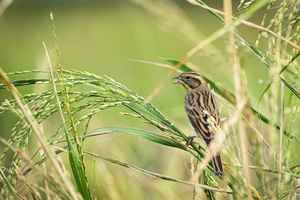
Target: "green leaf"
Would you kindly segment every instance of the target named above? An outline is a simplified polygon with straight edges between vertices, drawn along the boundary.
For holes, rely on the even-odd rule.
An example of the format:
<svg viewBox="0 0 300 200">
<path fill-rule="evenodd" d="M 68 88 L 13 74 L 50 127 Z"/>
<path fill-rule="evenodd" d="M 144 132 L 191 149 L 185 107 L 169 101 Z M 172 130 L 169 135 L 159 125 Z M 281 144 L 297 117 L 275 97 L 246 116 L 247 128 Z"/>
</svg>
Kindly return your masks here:
<svg viewBox="0 0 300 200">
<path fill-rule="evenodd" d="M 26 79 L 22 80 L 17 80 L 13 81 L 13 84 L 16 86 L 24 86 L 38 84 L 45 83 L 49 83 L 49 79 Z M 2 84 L 0 84 L 0 89 L 5 89 L 4 85 Z"/>
<path fill-rule="evenodd" d="M 287 64 L 280 70 L 280 74 L 284 72 L 286 69 L 287 71 L 287 69 L 290 65 L 292 63 L 300 56 L 300 52 L 297 53 L 297 54 L 292 57 L 292 59 L 287 63 L 289 64 Z"/>
<path fill-rule="evenodd" d="M 166 136 L 160 135 L 156 133 L 146 130 L 131 128 L 122 128 L 112 127 L 110 128 L 102 128 L 96 129 L 90 132 L 85 136 L 87 137 L 91 137 L 91 136 L 108 134 L 115 133 L 124 133 L 126 134 L 139 136 L 147 140 L 160 144 L 171 147 L 174 147 L 179 149 L 186 150 L 186 146 L 181 143 L 177 141 L 176 140 Z"/>
<path fill-rule="evenodd" d="M 70 142 L 69 140 L 68 144 L 69 160 L 72 171 L 77 187 L 77 188 L 81 194 L 84 200 L 92 200 L 92 198 L 88 185 L 88 183 L 84 167 L 79 153 L 74 142 Z M 74 144 L 69 144 L 72 143 Z"/>
<path fill-rule="evenodd" d="M 149 103 L 141 104 L 133 102 L 128 102 L 123 104 L 131 110 L 138 114 L 142 117 L 147 121 L 158 128 L 163 131 L 167 130 L 176 135 L 186 139 L 187 137 L 178 129 L 171 123 L 156 109 Z"/>
</svg>

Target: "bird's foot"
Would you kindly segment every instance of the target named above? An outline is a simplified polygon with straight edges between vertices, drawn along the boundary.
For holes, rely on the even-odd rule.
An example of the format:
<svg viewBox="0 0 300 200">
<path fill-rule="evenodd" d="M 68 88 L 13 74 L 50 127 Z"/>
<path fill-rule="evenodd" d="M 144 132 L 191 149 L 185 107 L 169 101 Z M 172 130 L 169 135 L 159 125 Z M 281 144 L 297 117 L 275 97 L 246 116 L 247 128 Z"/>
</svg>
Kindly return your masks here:
<svg viewBox="0 0 300 200">
<path fill-rule="evenodd" d="M 193 143 L 194 139 L 198 136 L 190 136 L 187 138 L 186 145 L 189 146 Z"/>
</svg>

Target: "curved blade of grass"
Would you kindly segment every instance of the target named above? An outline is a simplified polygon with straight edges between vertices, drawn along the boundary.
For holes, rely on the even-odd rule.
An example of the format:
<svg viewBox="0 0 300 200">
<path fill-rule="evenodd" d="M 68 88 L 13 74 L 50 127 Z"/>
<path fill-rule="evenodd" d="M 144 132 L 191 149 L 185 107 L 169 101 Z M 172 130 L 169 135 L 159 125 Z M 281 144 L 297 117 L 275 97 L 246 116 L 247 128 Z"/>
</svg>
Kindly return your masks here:
<svg viewBox="0 0 300 200">
<path fill-rule="evenodd" d="M 97 135 L 102 135 L 110 133 L 124 133 L 126 134 L 139 136 L 147 140 L 166 146 L 173 147 L 184 150 L 186 150 L 186 147 L 182 144 L 179 142 L 175 140 L 165 136 L 159 135 L 156 133 L 146 130 L 131 128 L 121 128 L 113 127 L 111 128 L 101 128 L 90 131 L 86 136 L 87 137 L 89 137 Z"/>
<path fill-rule="evenodd" d="M 131 110 L 136 113 L 147 121 L 149 122 L 156 127 L 163 131 L 167 131 L 182 139 L 186 142 L 188 142 L 188 137 L 182 132 L 172 123 L 165 118 L 156 108 L 152 106 L 152 104 L 145 102 L 141 104 L 136 103 L 132 102 L 128 102 L 124 103 L 124 105 Z M 186 150 L 188 151 L 200 161 L 203 157 L 203 147 L 196 145 L 193 142 L 191 145 L 192 149 L 196 152 L 194 152 L 189 149 Z M 194 153 L 197 152 L 196 154 Z"/>
<path fill-rule="evenodd" d="M 168 176 L 160 174 L 155 172 L 149 171 L 139 167 L 117 160 L 109 158 L 104 157 L 97 154 L 92 153 L 88 152 L 84 152 L 85 154 L 95 158 L 97 158 L 116 165 L 130 169 L 140 172 L 145 175 L 161 179 L 167 181 L 183 184 L 188 185 L 194 186 L 195 185 L 204 189 L 213 191 L 218 192 L 228 193 L 231 194 L 232 192 L 228 190 L 222 189 L 220 189 L 206 185 L 202 184 L 195 184 L 191 182 L 181 180 Z"/>
<path fill-rule="evenodd" d="M 204 189 L 213 191 L 218 192 L 232 194 L 232 191 L 224 189 L 221 189 L 214 187 L 208 185 L 195 183 L 187 181 L 182 180 L 168 176 L 164 175 L 151 171 L 142 168 L 131 164 L 114 159 L 105 157 L 100 155 L 89 152 L 82 152 L 86 155 L 103 160 L 112 164 L 118 165 L 118 166 L 134 170 L 143 174 L 147 176 L 149 176 L 160 179 L 166 181 L 183 184 L 193 186 L 197 186 Z M 58 154 L 67 152 L 68 151 L 62 148 L 60 148 L 55 152 Z M 42 163 L 47 159 L 45 158 L 35 163 L 35 165 L 38 165 Z M 101 134 L 105 134 L 104 132 Z"/>
<path fill-rule="evenodd" d="M 109 134 L 127 134 L 141 137 L 152 142 L 166 146 L 175 148 L 183 150 L 190 153 L 195 157 L 199 159 L 203 156 L 200 151 L 196 151 L 200 154 L 201 157 L 199 158 L 199 155 L 194 153 L 194 152 L 182 143 L 173 138 L 162 135 L 160 135 L 154 132 L 142 129 L 128 128 L 109 127 L 107 128 L 101 128 L 93 130 L 84 135 L 83 138 L 87 139 L 87 138 L 99 136 Z M 38 165 L 42 163 L 45 162 L 46 158 L 43 158 L 35 163 Z M 24 170 L 23 176 L 24 175 L 25 175 L 31 171 L 31 168 Z M 64 142 L 70 142 L 66 140 L 61 140 L 54 143 L 56 144 Z M 58 154 L 62 152 L 60 148 L 59 150 L 55 152 Z M 211 166 L 208 166 L 208 169 L 212 171 L 213 170 Z M 71 143 L 74 139 L 70 139 Z M 68 149 L 68 146 L 64 147 Z M 197 148 L 201 148 L 203 147 L 199 147 Z"/>
<path fill-rule="evenodd" d="M 279 75 L 283 73 L 283 72 L 287 70 L 287 69 L 290 65 L 291 64 L 300 56 L 300 52 L 299 52 L 287 63 L 289 64 L 287 64 L 283 67 L 282 68 L 279 73 Z M 268 90 L 269 90 L 272 83 L 272 80 L 263 91 L 259 98 L 258 102 L 260 102 L 265 94 L 266 94 Z M 295 95 L 299 97 L 298 92 L 292 87 L 290 87 L 290 83 L 289 85 L 286 81 L 286 83 L 284 83 Z M 281 80 L 284 82 L 285 80 L 286 79 Z"/>
<path fill-rule="evenodd" d="M 73 142 L 69 141 L 68 140 L 68 145 L 69 159 L 70 165 L 72 169 L 73 176 L 76 182 L 77 187 L 82 196 L 84 200 L 92 200 L 92 197 L 89 189 L 85 170 L 83 166 L 81 157 L 76 147 L 76 144 L 70 144 Z"/>
<path fill-rule="evenodd" d="M 123 104 L 135 113 L 137 113 L 152 123 L 158 128 L 163 131 L 168 130 L 176 135 L 181 137 L 185 139 L 188 137 L 179 130 L 171 123 L 167 120 L 166 120 L 164 116 L 159 112 L 149 103 L 144 104 L 142 105 L 132 102 L 127 102 Z M 159 125 L 162 124 L 163 126 Z"/>
<path fill-rule="evenodd" d="M 49 83 L 49 79 L 26 79 L 22 80 L 16 80 L 11 82 L 16 86 L 24 86 L 38 84 Z M 4 85 L 2 84 L 0 84 L 0 89 L 5 89 Z"/>
<path fill-rule="evenodd" d="M 292 91 L 292 93 L 298 97 L 299 100 L 300 98 L 300 93 L 289 83 L 284 79 L 282 77 L 281 79 L 287 88 L 291 91 Z"/>
<path fill-rule="evenodd" d="M 288 89 L 299 99 L 300 99 L 300 93 L 289 83 L 283 78 L 281 76 L 281 80 Z M 258 101 L 260 102 L 265 94 L 266 94 L 269 89 L 270 89 L 272 82 L 268 83 L 268 84 L 261 94 Z"/>
<path fill-rule="evenodd" d="M 267 92 L 270 88 L 272 83 L 271 81 L 269 84 L 268 82 L 268 84 L 264 90 L 262 92 L 258 99 L 258 102 L 262 102 L 261 101 L 263 97 Z"/>
<path fill-rule="evenodd" d="M 289 62 L 289 63 L 284 66 L 280 71 L 280 74 L 287 70 L 287 69 L 290 65 L 292 63 L 300 56 L 300 52 L 299 52 L 294 56 L 293 57 Z"/>
<path fill-rule="evenodd" d="M 90 191 L 89 189 L 88 182 L 85 169 L 84 162 L 82 154 L 81 145 L 83 144 L 79 144 L 78 140 L 77 139 L 77 133 L 74 127 L 74 124 L 73 117 L 70 110 L 69 99 L 68 94 L 66 88 L 64 88 L 65 90 L 65 101 L 67 102 L 66 107 L 67 113 L 67 117 L 69 118 L 68 122 L 64 120 L 66 124 L 70 123 L 71 128 L 72 127 L 70 132 L 68 131 L 67 127 L 64 127 L 65 138 L 66 138 L 68 150 L 69 158 L 70 165 L 72 170 L 73 176 L 75 180 L 77 188 L 82 196 L 83 200 L 92 200 L 92 196 Z M 59 106 L 60 106 L 59 97 L 57 97 Z M 72 137 L 69 136 L 69 133 L 72 131 Z M 63 117 L 63 113 L 61 113 L 62 115 Z"/>
</svg>

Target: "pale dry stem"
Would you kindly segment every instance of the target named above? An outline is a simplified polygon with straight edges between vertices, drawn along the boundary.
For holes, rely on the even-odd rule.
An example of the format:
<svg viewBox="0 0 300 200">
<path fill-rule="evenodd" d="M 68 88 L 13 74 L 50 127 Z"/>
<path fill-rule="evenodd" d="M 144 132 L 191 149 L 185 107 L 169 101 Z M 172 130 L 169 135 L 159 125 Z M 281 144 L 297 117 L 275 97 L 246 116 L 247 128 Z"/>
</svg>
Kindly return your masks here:
<svg viewBox="0 0 300 200">
<path fill-rule="evenodd" d="M 243 110 L 246 105 L 246 101 L 241 101 L 236 110 L 227 121 L 222 124 L 222 127 L 216 125 L 215 119 L 211 116 L 210 116 L 208 112 L 209 118 L 209 123 L 210 127 L 215 134 L 214 140 L 210 143 L 203 159 L 199 165 L 199 170 L 197 171 L 197 175 L 195 175 L 194 181 L 198 180 L 201 175 L 202 175 L 203 171 L 208 165 L 210 161 L 215 155 L 219 153 L 222 148 L 223 148 L 226 137 L 231 127 L 235 125 L 240 119 Z"/>
<path fill-rule="evenodd" d="M 234 78 L 235 90 L 235 94 L 237 101 L 237 106 L 238 108 L 242 101 L 247 102 L 247 90 L 245 87 L 245 82 L 241 80 L 242 72 L 238 56 L 237 49 L 235 43 L 235 39 L 234 30 L 231 30 L 228 35 L 228 51 L 230 59 L 230 64 L 232 65 Z M 253 198 L 251 192 L 251 187 L 252 189 L 251 182 L 250 173 L 248 168 L 249 164 L 248 151 L 248 143 L 246 134 L 245 125 L 240 116 L 238 120 L 239 128 L 239 137 L 241 145 L 242 160 L 243 166 L 243 171 L 245 178 L 246 184 L 246 188 L 248 195 L 248 199 L 252 200 Z M 232 0 L 224 0 L 224 16 L 225 26 L 232 23 L 233 19 L 232 14 Z"/>
<path fill-rule="evenodd" d="M 2 0 L 0 3 L 0 16 L 2 16 L 7 9 L 13 2 L 13 0 Z"/>
</svg>

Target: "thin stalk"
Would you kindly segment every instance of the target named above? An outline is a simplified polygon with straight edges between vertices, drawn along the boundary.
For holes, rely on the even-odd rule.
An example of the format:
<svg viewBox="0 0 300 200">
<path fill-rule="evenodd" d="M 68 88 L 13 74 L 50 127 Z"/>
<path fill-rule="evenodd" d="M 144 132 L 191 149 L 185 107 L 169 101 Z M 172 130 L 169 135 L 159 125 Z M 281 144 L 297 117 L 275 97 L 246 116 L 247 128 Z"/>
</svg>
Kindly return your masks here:
<svg viewBox="0 0 300 200">
<path fill-rule="evenodd" d="M 275 121 L 279 122 L 282 126 L 281 122 L 283 115 L 282 117 L 283 114 L 281 110 L 282 103 L 281 101 L 283 97 L 282 95 L 280 79 L 280 72 L 282 67 L 281 64 L 281 60 L 284 55 L 282 50 L 283 46 L 280 40 L 276 39 L 271 47 L 274 55 L 275 55 L 275 61 L 272 67 L 271 68 L 270 73 L 273 83 L 271 86 L 271 95 L 272 95 L 270 99 L 271 104 L 271 113 L 277 113 L 273 115 Z M 272 138 L 272 141 L 277 142 L 273 145 L 275 146 L 276 145 L 278 149 L 276 156 L 277 160 L 274 161 L 275 166 L 277 165 L 279 171 L 281 171 L 282 155 L 282 129 L 280 128 L 278 132 L 278 130 L 274 129 L 270 129 L 271 132 L 277 133 L 279 132 L 279 138 Z M 278 34 L 282 35 L 283 34 L 283 26 L 281 22 L 285 18 L 281 15 L 279 15 L 276 19 L 276 27 Z M 281 181 L 280 183 L 281 178 L 280 174 L 278 174 L 278 178 L 277 189 L 276 194 L 278 199 L 280 197 L 281 187 Z M 285 2 L 283 1 L 281 5 Z M 278 11 L 281 12 L 283 11 Z"/>
<path fill-rule="evenodd" d="M 0 3 L 0 16 L 2 16 L 7 9 L 13 2 L 13 0 L 2 0 Z"/>
<path fill-rule="evenodd" d="M 111 163 L 127 168 L 132 169 L 139 172 L 143 173 L 145 175 L 150 176 L 164 180 L 168 181 L 175 182 L 187 185 L 200 187 L 200 188 L 209 190 L 217 192 L 226 193 L 231 194 L 232 192 L 227 190 L 215 188 L 210 186 L 191 182 L 178 179 L 168 176 L 160 174 L 155 172 L 149 171 L 131 164 L 126 163 L 116 160 L 108 158 L 106 158 L 96 154 L 88 152 L 85 152 L 86 155 L 104 160 Z"/>
<path fill-rule="evenodd" d="M 280 188 L 281 180 L 282 176 L 282 172 L 283 156 L 284 155 L 283 148 L 283 138 L 284 120 L 284 85 L 282 82 L 280 85 L 280 130 L 279 147 L 279 151 L 278 168 L 278 188 Z"/>
<path fill-rule="evenodd" d="M 241 78 L 242 74 L 241 68 L 239 60 L 237 53 L 237 49 L 235 43 L 235 39 L 234 30 L 229 31 L 228 40 L 228 51 L 230 59 L 230 64 L 231 62 L 234 77 L 235 91 L 235 95 L 237 100 L 237 107 L 241 107 L 242 106 L 240 102 L 244 102 L 243 101 L 247 102 L 246 90 L 245 85 Z M 249 170 L 247 166 L 249 165 L 248 152 L 248 148 L 246 132 L 244 123 L 240 117 L 240 115 L 238 120 L 239 128 L 239 137 L 241 145 L 242 160 L 243 166 L 243 172 L 245 177 L 246 183 L 246 188 L 248 195 L 248 199 L 252 200 L 253 198 L 251 192 L 251 183 L 250 174 Z M 232 1 L 230 0 L 224 0 L 224 11 L 225 15 L 224 16 L 225 26 L 233 23 L 232 20 L 233 20 L 232 13 Z"/>
</svg>

